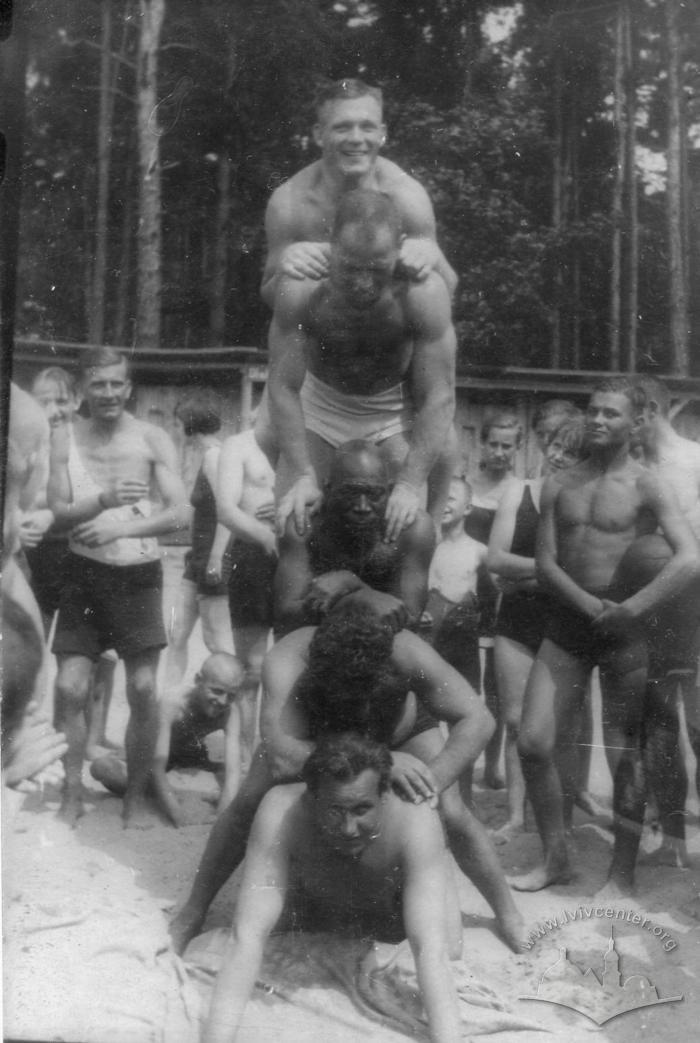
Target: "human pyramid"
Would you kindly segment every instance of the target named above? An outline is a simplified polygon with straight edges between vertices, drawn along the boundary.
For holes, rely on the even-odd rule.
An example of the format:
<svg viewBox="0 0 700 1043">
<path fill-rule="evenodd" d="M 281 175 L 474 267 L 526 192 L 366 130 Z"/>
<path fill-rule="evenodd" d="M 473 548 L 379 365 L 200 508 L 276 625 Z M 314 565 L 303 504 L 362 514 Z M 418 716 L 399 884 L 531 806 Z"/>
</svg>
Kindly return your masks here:
<svg viewBox="0 0 700 1043">
<path fill-rule="evenodd" d="M 496 408 L 483 424 L 480 468 L 467 475 L 454 426 L 456 338 L 450 309 L 457 278 L 437 244 L 432 205 L 422 186 L 379 152 L 386 139 L 380 90 L 346 78 L 319 97 L 314 137 L 322 156 L 273 192 L 266 215 L 268 254 L 261 294 L 271 308 L 268 386 L 251 429 L 220 442 L 221 417 L 200 391 L 184 396 L 176 413 L 203 460 L 188 504 L 171 437 L 125 410 L 131 391 L 128 359 L 110 347 L 84 350 L 76 376 L 54 366 L 37 375 L 28 395 L 13 387 L 7 478 L 3 588 L 6 675 L 3 699 L 3 780 L 8 791 L 62 755 L 65 779 L 60 814 L 73 828 L 84 813 L 82 768 L 123 800 L 124 826 L 147 829 L 159 815 L 178 827 L 185 819 L 167 772 L 190 767 L 216 772 L 221 786 L 217 816 L 186 902 L 170 924 L 177 953 L 202 930 L 209 905 L 237 865 L 245 863 L 233 926 L 204 1032 L 205 1043 L 234 1040 L 259 971 L 265 942 L 273 930 L 322 930 L 410 942 L 432 1041 L 460 1040 L 457 996 L 448 965 L 463 943 L 461 915 L 447 850 L 492 907 L 502 939 L 517 953 L 527 934 L 513 894 L 567 882 L 573 874 L 566 840 L 575 805 L 594 816 L 600 811 L 588 790 L 592 670 L 599 667 L 604 747 L 612 778 L 613 853 L 606 896 L 630 895 L 647 805 L 653 799 L 662 831 L 658 862 L 687 865 L 684 826 L 687 778 L 678 743 L 680 690 L 690 743 L 700 763 L 700 548 L 700 446 L 674 432 L 668 390 L 654 378 L 617 376 L 598 383 L 585 410 L 560 399 L 539 406 L 532 426 L 544 459 L 540 477 L 520 481 L 511 472 L 524 433 L 514 412 Z M 509 821 L 490 836 L 471 803 L 472 768 L 485 752 L 485 784 L 496 787 L 503 732 Z M 190 528 L 191 544 L 168 635 L 164 629 L 159 535 Z M 523 828 L 528 800 L 542 841 L 542 865 L 507 881 L 497 847 Z M 124 662 L 129 710 L 124 761 L 113 752 L 100 756 L 115 658 Z M 57 659 L 53 727 L 40 714 L 42 642 L 57 614 L 51 649 Z M 186 685 L 187 643 L 198 616 L 209 656 Z M 163 693 L 155 685 L 160 652 L 167 645 Z M 223 733 L 223 756 L 211 754 L 214 733 Z"/>
</svg>

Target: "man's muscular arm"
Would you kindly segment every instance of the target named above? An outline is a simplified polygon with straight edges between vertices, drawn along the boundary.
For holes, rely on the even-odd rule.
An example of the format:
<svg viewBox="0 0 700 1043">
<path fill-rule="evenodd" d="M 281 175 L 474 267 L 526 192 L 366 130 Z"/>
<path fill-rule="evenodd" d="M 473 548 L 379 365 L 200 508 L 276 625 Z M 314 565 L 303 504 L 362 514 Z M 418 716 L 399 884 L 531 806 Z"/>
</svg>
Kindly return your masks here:
<svg viewBox="0 0 700 1043">
<path fill-rule="evenodd" d="M 298 533 L 304 532 L 307 508 L 319 502 L 321 494 L 316 475 L 309 456 L 300 392 L 306 372 L 306 359 L 309 334 L 305 328 L 308 318 L 309 297 L 313 289 L 311 285 L 286 278 L 280 282 L 276 298 L 275 311 L 269 332 L 270 369 L 268 386 L 273 417 L 281 453 L 286 459 L 294 484 L 278 506 L 278 532 L 283 533 L 287 517 L 292 513 Z"/>
<path fill-rule="evenodd" d="M 643 502 L 654 514 L 662 532 L 673 550 L 673 556 L 654 579 L 629 598 L 620 604 L 604 601 L 604 611 L 595 620 L 596 627 L 606 631 L 626 630 L 630 620 L 642 619 L 653 610 L 659 607 L 700 575 L 700 550 L 688 523 L 682 514 L 673 490 L 655 473 L 646 470 L 639 479 L 639 488 Z"/>
<path fill-rule="evenodd" d="M 404 236 L 401 246 L 399 260 L 409 277 L 422 281 L 434 270 L 444 281 L 450 300 L 454 295 L 458 282 L 457 275 L 445 257 L 437 242 L 436 226 L 433 207 L 427 192 L 419 182 L 404 173 L 400 187 L 395 196 L 395 201 L 400 211 Z"/>
<path fill-rule="evenodd" d="M 444 838 L 437 813 L 427 808 L 415 809 L 403 837 L 403 859 L 404 881 L 402 899 L 403 918 L 407 936 L 414 958 L 421 996 L 427 1017 L 431 1043 L 457 1043 L 463 1039 L 455 985 L 450 971 L 444 896 L 447 888 Z"/>
<path fill-rule="evenodd" d="M 280 637 L 300 627 L 317 623 L 316 614 L 306 600 L 313 578 L 308 545 L 308 535 L 299 535 L 291 518 L 287 521 L 284 535 L 279 543 L 279 559 L 273 583 L 274 625 L 276 637 Z"/>
<path fill-rule="evenodd" d="M 315 744 L 308 739 L 308 723 L 296 694 L 296 685 L 307 666 L 307 652 L 314 630 L 310 628 L 301 628 L 289 634 L 270 649 L 264 658 L 262 670 L 263 698 L 261 708 L 260 731 L 275 783 L 298 781 L 302 769 Z"/>
<path fill-rule="evenodd" d="M 242 880 L 230 939 L 225 949 L 221 968 L 218 974 L 202 1039 L 204 1043 L 233 1043 L 262 963 L 264 945 L 283 911 L 287 892 L 291 842 L 288 811 L 289 800 L 283 792 L 274 789 L 263 801 L 253 823 L 247 848 Z"/>
<path fill-rule="evenodd" d="M 402 674 L 408 677 L 412 688 L 432 715 L 448 724 L 449 736 L 442 750 L 428 765 L 440 793 L 449 786 L 466 770 L 473 765 L 493 733 L 495 725 L 492 717 L 468 682 L 424 641 L 416 635 L 404 630 L 395 636 L 392 659 Z"/>
<path fill-rule="evenodd" d="M 293 189 L 288 181 L 276 190 L 270 198 L 265 215 L 265 230 L 267 246 L 267 255 L 261 287 L 261 295 L 264 302 L 274 309 L 277 288 L 280 280 L 285 276 L 298 280 L 304 278 L 319 279 L 327 275 L 330 246 L 328 242 L 308 241 L 299 220 L 299 201 L 295 199 Z"/>
<path fill-rule="evenodd" d="M 422 487 L 447 440 L 455 412 L 455 368 L 456 340 L 446 289 L 439 277 L 433 275 L 423 284 L 408 288 L 406 301 L 409 322 L 414 332 L 414 348 L 410 371 L 410 384 L 415 410 L 415 416 L 407 457 L 399 472 L 387 506 L 387 538 L 396 539 L 403 528 L 415 519 Z"/>
</svg>

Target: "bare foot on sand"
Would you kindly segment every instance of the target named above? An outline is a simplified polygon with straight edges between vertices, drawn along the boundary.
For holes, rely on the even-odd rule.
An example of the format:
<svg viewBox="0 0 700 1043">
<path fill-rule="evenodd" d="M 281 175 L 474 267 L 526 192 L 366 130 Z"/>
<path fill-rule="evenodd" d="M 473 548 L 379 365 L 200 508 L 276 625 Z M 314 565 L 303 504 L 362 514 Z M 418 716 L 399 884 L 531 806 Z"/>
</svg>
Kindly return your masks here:
<svg viewBox="0 0 700 1043">
<path fill-rule="evenodd" d="M 122 813 L 123 825 L 125 829 L 134 829 L 145 830 L 153 828 L 158 823 L 158 819 L 144 800 L 125 797 L 123 809 Z"/>
<path fill-rule="evenodd" d="M 573 876 L 566 851 L 562 849 L 548 856 L 543 865 L 522 876 L 507 878 L 510 886 L 516 890 L 531 892 L 538 891 L 554 884 L 567 884 L 571 882 Z"/>
<path fill-rule="evenodd" d="M 63 821 L 72 829 L 76 828 L 78 820 L 84 815 L 85 811 L 82 795 L 73 793 L 64 793 L 58 814 L 58 818 Z"/>
<path fill-rule="evenodd" d="M 636 893 L 633 881 L 628 881 L 608 879 L 604 886 L 594 893 L 593 898 L 600 903 L 605 903 L 609 906 L 618 901 L 623 901 L 628 899 Z"/>
<path fill-rule="evenodd" d="M 525 831 L 524 823 L 515 823 L 508 821 L 499 828 L 490 832 L 490 836 L 493 843 L 497 846 L 501 846 L 509 842 L 515 837 L 521 834 Z"/>
<path fill-rule="evenodd" d="M 675 838 L 664 837 L 659 847 L 644 859 L 644 864 L 650 866 L 670 866 L 677 869 L 688 869 L 690 864 L 685 841 Z"/>
<path fill-rule="evenodd" d="M 182 955 L 190 941 L 200 932 L 204 922 L 205 914 L 194 912 L 185 905 L 179 913 L 174 917 L 169 926 L 169 932 L 173 949 L 177 955 Z"/>
<path fill-rule="evenodd" d="M 520 913 L 516 911 L 511 916 L 502 916 L 498 922 L 498 928 L 501 936 L 511 950 L 517 953 L 525 952 L 528 939 L 525 923 Z"/>
</svg>

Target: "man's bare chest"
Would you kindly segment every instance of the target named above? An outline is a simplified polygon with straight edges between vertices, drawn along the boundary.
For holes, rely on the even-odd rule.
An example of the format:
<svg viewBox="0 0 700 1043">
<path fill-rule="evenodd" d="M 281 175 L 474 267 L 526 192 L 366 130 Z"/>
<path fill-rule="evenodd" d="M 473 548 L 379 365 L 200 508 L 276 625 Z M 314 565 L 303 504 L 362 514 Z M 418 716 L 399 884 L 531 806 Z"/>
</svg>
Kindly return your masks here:
<svg viewBox="0 0 700 1043">
<path fill-rule="evenodd" d="M 146 481 L 150 480 L 153 462 L 153 454 L 146 440 L 140 436 L 120 436 L 107 441 L 91 438 L 76 440 L 76 449 L 81 462 L 91 475 L 114 480 L 124 478 Z"/>
<path fill-rule="evenodd" d="M 560 524 L 574 528 L 582 527 L 610 533 L 625 532 L 637 527 L 640 518 L 644 516 L 645 510 L 635 479 L 629 478 L 600 478 L 576 487 L 563 490 L 559 497 L 558 512 Z"/>
</svg>

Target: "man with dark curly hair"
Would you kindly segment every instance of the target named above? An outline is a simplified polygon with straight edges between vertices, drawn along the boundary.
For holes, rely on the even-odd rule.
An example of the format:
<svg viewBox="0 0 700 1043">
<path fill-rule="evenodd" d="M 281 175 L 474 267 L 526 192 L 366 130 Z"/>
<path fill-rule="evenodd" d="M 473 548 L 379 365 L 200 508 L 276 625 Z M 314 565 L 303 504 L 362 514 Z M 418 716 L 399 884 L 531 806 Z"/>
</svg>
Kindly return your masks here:
<svg viewBox="0 0 700 1043">
<path fill-rule="evenodd" d="M 514 950 L 519 947 L 523 926 L 494 850 L 483 827 L 461 800 L 456 780 L 480 755 L 494 727 L 492 718 L 468 683 L 420 638 L 405 629 L 394 635 L 391 627 L 362 609 L 331 613 L 319 628 L 300 628 L 280 641 L 267 654 L 263 668 L 264 697 L 261 720 L 262 743 L 255 754 L 251 770 L 235 799 L 213 828 L 188 900 L 170 928 L 174 943 L 179 952 L 202 926 L 209 904 L 243 857 L 251 824 L 262 799 L 273 784 L 297 782 L 307 759 L 322 736 L 349 730 L 386 743 L 392 750 L 392 786 L 405 800 L 439 806 L 454 857 L 494 908 L 502 934 Z M 450 729 L 446 742 L 437 724 L 444 720 Z"/>
</svg>

